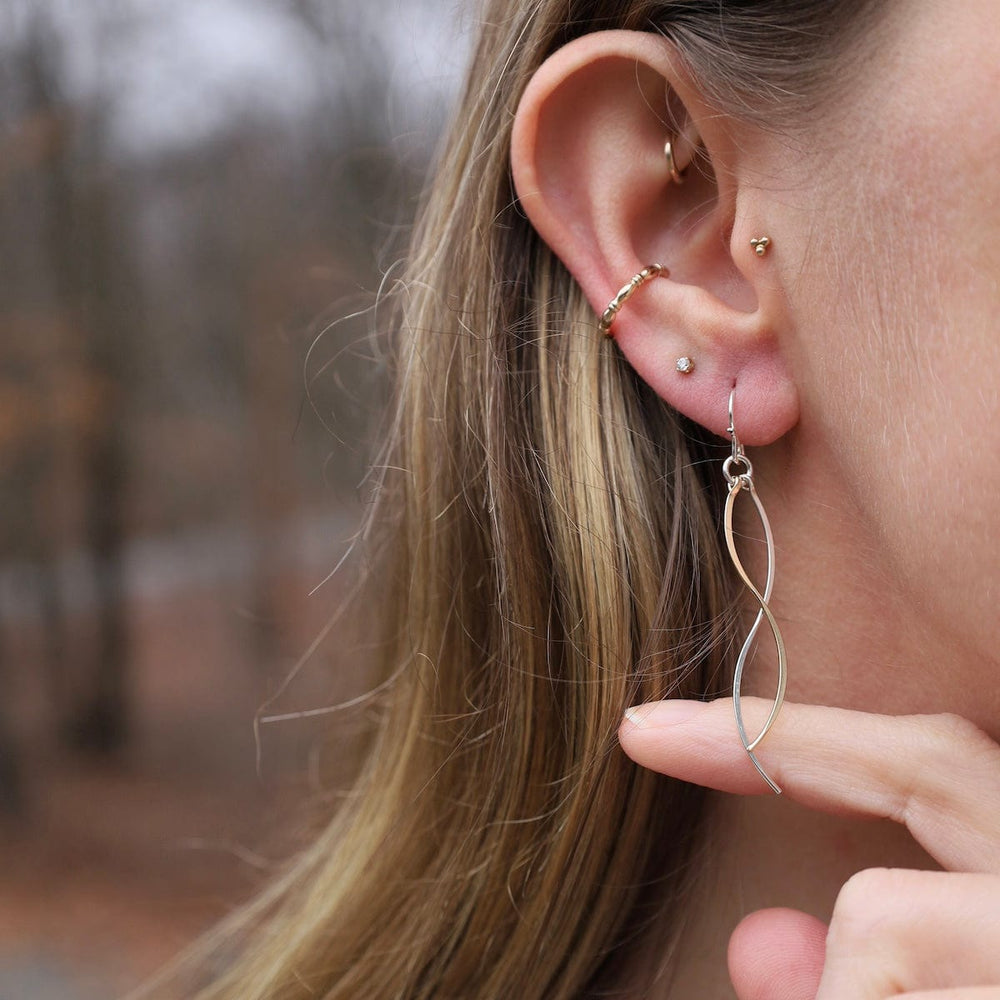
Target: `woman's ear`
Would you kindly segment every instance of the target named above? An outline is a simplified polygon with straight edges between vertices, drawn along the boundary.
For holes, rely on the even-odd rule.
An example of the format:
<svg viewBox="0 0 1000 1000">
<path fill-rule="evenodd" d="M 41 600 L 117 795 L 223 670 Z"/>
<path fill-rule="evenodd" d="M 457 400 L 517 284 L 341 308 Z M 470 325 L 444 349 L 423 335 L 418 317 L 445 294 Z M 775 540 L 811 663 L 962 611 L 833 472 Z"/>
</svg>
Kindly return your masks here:
<svg viewBox="0 0 1000 1000">
<path fill-rule="evenodd" d="M 787 369 L 779 333 L 787 323 L 780 287 L 769 267 L 770 257 L 757 255 L 749 240 L 766 234 L 765 190 L 743 179 L 748 128 L 713 110 L 704 100 L 669 41 L 655 34 L 629 30 L 591 33 L 560 48 L 538 69 L 523 95 L 515 117 L 511 151 L 513 178 L 520 202 L 536 230 L 572 272 L 595 312 L 595 322 L 620 287 L 648 263 L 665 263 L 671 276 L 648 281 L 632 295 L 612 324 L 612 333 L 632 367 L 671 405 L 713 431 L 726 437 L 729 392 L 736 386 L 740 438 L 749 446 L 772 443 L 798 420 L 798 394 Z M 664 147 L 670 140 L 676 171 L 683 171 L 683 184 L 675 182 Z M 690 373 L 678 372 L 676 361 L 685 356 L 694 362 Z"/>
</svg>

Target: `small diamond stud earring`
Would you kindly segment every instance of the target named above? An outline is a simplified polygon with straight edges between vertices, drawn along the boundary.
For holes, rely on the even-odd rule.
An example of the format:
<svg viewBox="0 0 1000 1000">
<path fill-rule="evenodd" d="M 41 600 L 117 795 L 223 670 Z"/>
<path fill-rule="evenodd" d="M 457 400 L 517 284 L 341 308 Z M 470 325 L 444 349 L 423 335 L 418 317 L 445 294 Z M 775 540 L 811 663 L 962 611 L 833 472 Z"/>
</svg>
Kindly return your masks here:
<svg viewBox="0 0 1000 1000">
<path fill-rule="evenodd" d="M 677 359 L 675 367 L 678 372 L 684 374 L 690 374 L 695 368 L 694 362 L 689 356 L 684 356 Z"/>
</svg>

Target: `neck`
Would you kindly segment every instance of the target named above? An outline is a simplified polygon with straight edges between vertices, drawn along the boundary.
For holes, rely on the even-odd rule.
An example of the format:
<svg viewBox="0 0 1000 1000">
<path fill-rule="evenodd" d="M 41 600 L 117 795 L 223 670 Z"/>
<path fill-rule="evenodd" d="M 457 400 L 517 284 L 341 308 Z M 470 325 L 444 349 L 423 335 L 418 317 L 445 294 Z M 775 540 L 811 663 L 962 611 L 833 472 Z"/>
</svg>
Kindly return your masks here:
<svg viewBox="0 0 1000 1000">
<path fill-rule="evenodd" d="M 917 604 L 884 552 L 863 506 L 840 486 L 844 480 L 828 462 L 800 459 L 808 450 L 790 446 L 753 456 L 756 487 L 773 526 L 776 550 L 775 584 L 770 605 L 782 630 L 788 654 L 787 699 L 889 714 L 958 712 L 994 734 L 1000 713 L 995 694 L 972 683 L 983 676 L 982 659 Z M 922 868 L 936 867 L 902 827 L 886 822 L 861 821 L 815 813 L 790 801 L 770 795 L 743 799 L 720 795 L 714 799 L 703 881 L 694 914 L 687 915 L 676 975 L 660 995 L 683 1000 L 696 997 L 733 997 L 726 969 L 728 936 L 742 917 L 755 910 L 777 906 L 797 908 L 828 921 L 840 887 L 856 871 L 875 866 Z M 767 572 L 761 527 L 749 503 L 737 498 L 736 527 L 741 559 L 761 589 Z M 743 692 L 770 698 L 777 680 L 776 656 L 770 631 L 762 625 L 746 668 Z M 752 598 L 747 605 L 747 628 L 758 610 Z"/>
<path fill-rule="evenodd" d="M 718 795 L 714 800 L 709 827 L 712 846 L 701 875 L 695 912 L 686 915 L 684 931 L 676 953 L 681 958 L 669 983 L 656 996 L 657 1000 L 693 1000 L 705 997 L 720 1000 L 734 996 L 728 977 L 726 958 L 729 935 L 743 917 L 757 910 L 772 907 L 793 907 L 828 922 L 838 891 L 853 873 L 869 867 L 933 868 L 937 867 L 900 826 L 887 822 L 858 821 L 818 814 L 781 797 L 768 795 L 744 799 Z"/>
<path fill-rule="evenodd" d="M 914 588 L 897 567 L 876 526 L 878 520 L 864 498 L 848 491 L 843 485 L 847 480 L 819 447 L 797 439 L 764 449 L 754 459 L 756 487 L 772 524 L 775 541 L 775 582 L 770 606 L 782 630 L 788 657 L 787 699 L 886 714 L 958 713 L 995 737 L 1000 736 L 1000 695 L 994 684 L 983 690 L 983 652 L 914 595 Z M 762 586 L 766 575 L 766 557 L 761 528 L 750 503 L 738 498 L 735 525 L 742 559 L 752 578 Z M 760 627 L 745 673 L 744 692 L 769 697 L 777 676 L 775 648 L 767 627 Z M 747 599 L 745 620 L 748 628 L 758 608 L 755 601 Z"/>
</svg>

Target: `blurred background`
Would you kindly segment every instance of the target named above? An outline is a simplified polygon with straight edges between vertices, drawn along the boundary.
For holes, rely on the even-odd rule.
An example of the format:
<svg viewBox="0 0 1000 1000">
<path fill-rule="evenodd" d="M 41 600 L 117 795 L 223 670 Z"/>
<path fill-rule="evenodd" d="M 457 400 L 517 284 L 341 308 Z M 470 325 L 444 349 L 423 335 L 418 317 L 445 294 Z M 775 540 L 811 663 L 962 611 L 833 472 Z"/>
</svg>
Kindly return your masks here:
<svg viewBox="0 0 1000 1000">
<path fill-rule="evenodd" d="M 453 0 L 0 0 L 0 947 L 0 1000 L 98 1000 L 123 994 L 246 895 L 306 829 L 298 805 L 318 788 L 320 735 L 352 724 L 348 716 L 314 711 L 364 691 L 358 656 L 334 628 L 289 683 L 289 674 L 319 636 L 350 582 L 350 541 L 365 501 L 363 480 L 386 375 L 370 342 L 375 293 L 398 269 L 412 215 L 465 64 L 473 15 Z"/>
</svg>

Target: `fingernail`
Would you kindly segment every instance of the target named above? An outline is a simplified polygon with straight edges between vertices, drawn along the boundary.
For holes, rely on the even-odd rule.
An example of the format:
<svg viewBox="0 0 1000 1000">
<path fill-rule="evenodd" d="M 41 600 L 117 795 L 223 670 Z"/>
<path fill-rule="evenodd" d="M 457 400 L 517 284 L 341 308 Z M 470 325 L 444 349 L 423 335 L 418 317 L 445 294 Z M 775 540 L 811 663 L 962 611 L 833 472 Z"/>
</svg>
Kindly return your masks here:
<svg viewBox="0 0 1000 1000">
<path fill-rule="evenodd" d="M 690 700 L 670 699 L 631 707 L 624 712 L 627 720 L 638 728 L 668 727 L 684 722 L 699 714 L 707 707 L 706 703 Z"/>
</svg>

